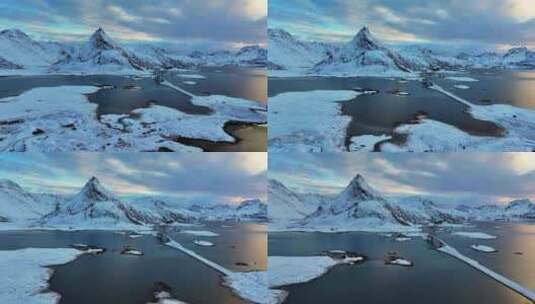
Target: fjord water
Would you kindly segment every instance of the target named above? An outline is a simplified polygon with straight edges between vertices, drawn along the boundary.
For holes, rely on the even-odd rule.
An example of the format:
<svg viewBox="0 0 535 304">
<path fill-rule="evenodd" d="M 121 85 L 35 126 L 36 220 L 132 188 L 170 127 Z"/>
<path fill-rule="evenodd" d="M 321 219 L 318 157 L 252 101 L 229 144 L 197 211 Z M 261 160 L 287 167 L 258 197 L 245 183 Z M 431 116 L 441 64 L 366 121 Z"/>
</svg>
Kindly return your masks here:
<svg viewBox="0 0 535 304">
<path fill-rule="evenodd" d="M 158 282 L 163 282 L 171 288 L 171 294 L 177 299 L 190 303 L 209 303 L 240 304 L 246 302 L 236 296 L 229 288 L 222 286 L 222 279 L 219 273 L 178 250 L 163 244 L 154 237 L 148 235 L 134 239 L 116 232 L 94 231 L 63 232 L 57 231 L 20 231 L 18 232 L 0 232 L 0 250 L 11 250 L 31 247 L 44 248 L 61 248 L 80 243 L 98 246 L 106 248 L 106 252 L 101 255 L 83 255 L 68 264 L 52 267 L 55 271 L 50 281 L 50 289 L 61 294 L 60 304 L 91 304 L 95 303 L 114 304 L 148 303 L 151 298 L 154 285 Z M 260 261 L 265 258 L 265 250 L 261 256 L 253 257 L 255 251 L 251 249 L 261 243 L 262 235 L 248 232 L 255 229 L 246 224 L 235 224 L 230 228 L 221 228 L 218 232 L 221 236 L 209 240 L 217 245 L 209 248 L 204 252 L 213 251 L 213 255 L 223 255 L 222 260 L 242 260 L 242 255 L 251 254 L 250 261 Z M 144 252 L 143 256 L 120 255 L 120 252 L 126 244 Z M 235 247 L 231 250 L 218 242 L 219 237 L 230 243 L 233 238 Z M 197 251 L 200 247 L 190 247 Z M 229 229 L 228 236 L 224 229 Z"/>
<path fill-rule="evenodd" d="M 344 265 L 333 268 L 325 275 L 310 282 L 286 287 L 290 293 L 286 303 L 328 303 L 335 299 L 337 303 L 372 303 L 376 304 L 389 303 L 431 303 L 448 304 L 453 303 L 464 304 L 479 303 L 502 304 L 529 304 L 528 300 L 460 261 L 434 250 L 419 237 L 405 242 L 396 241 L 391 238 L 377 234 L 359 233 L 295 233 L 286 232 L 269 234 L 269 256 L 303 256 L 318 255 L 325 251 L 338 249 L 358 252 L 368 257 L 364 263 L 355 265 Z M 520 226 L 511 224 L 511 228 L 501 230 L 500 238 L 496 240 L 499 245 L 491 241 L 483 242 L 503 251 L 507 258 L 500 258 L 499 255 L 472 253 L 481 263 L 496 271 L 515 279 L 529 288 L 533 288 L 533 267 L 526 264 L 533 260 L 533 233 L 517 233 L 526 229 L 533 232 L 533 226 Z M 389 266 L 384 264 L 384 255 L 390 251 L 395 251 L 400 255 L 414 262 L 414 267 Z M 456 244 L 452 244 L 463 253 L 468 253 L 471 249 Z M 454 238 L 466 243 L 478 243 L 478 240 Z M 513 251 L 523 251 L 525 256 L 514 255 Z M 486 232 L 483 228 L 476 230 Z M 509 238 L 514 241 L 505 240 Z M 495 265 L 496 260 L 500 261 Z"/>
<path fill-rule="evenodd" d="M 445 232 L 440 232 L 439 235 L 443 240 L 454 247 L 463 254 L 478 261 L 482 264 L 532 290 L 535 290 L 535 222 L 531 223 L 478 223 L 478 225 L 470 230 L 477 231 L 483 231 L 498 238 L 490 240 L 480 240 L 467 238 L 457 237 Z M 487 245 L 495 248 L 499 252 L 490 254 L 477 251 L 469 247 L 475 244 Z M 462 229 L 462 231 L 467 231 L 467 229 Z"/>
<path fill-rule="evenodd" d="M 188 114 L 199 115 L 206 115 L 212 113 L 208 107 L 194 105 L 189 96 L 168 87 L 160 85 L 151 77 L 142 77 L 103 75 L 86 75 L 82 76 L 66 75 L 45 75 L 43 76 L 12 76 L 0 77 L 0 98 L 16 96 L 34 88 L 73 85 L 79 86 L 84 85 L 102 87 L 97 92 L 88 95 L 88 101 L 98 104 L 97 115 L 114 114 L 127 114 L 136 109 L 148 107 L 152 104 L 160 105 L 176 109 Z M 172 71 L 166 72 L 164 77 L 174 84 L 196 95 L 223 95 L 252 100 L 263 104 L 267 103 L 267 81 L 265 69 L 251 68 L 234 68 L 203 69 L 198 71 L 180 72 Z M 209 142 L 203 147 L 201 142 L 190 141 L 191 145 L 199 146 L 209 151 L 266 151 L 266 129 L 258 126 L 239 125 L 227 128 L 227 132 L 237 138 L 238 142 L 234 144 L 217 143 Z M 179 75 L 202 75 L 206 79 L 190 79 Z M 184 81 L 195 81 L 196 85 L 187 85 Z"/>
<path fill-rule="evenodd" d="M 454 126 L 472 135 L 483 136 L 500 136 L 503 130 L 494 123 L 473 118 L 467 111 L 467 106 L 440 93 L 426 88 L 418 80 L 405 81 L 400 79 L 363 77 L 353 78 L 318 77 L 304 77 L 300 78 L 269 78 L 269 97 L 288 92 L 298 92 L 318 90 L 350 90 L 356 88 L 378 90 L 379 94 L 369 95 L 361 95 L 354 99 L 342 103 L 342 113 L 353 118 L 347 130 L 347 144 L 352 136 L 369 135 L 392 135 L 394 129 L 400 124 L 411 122 L 419 115 Z M 491 72 L 477 71 L 471 71 L 471 73 L 459 75 L 472 77 L 479 80 L 478 82 L 459 82 L 445 79 L 448 75 L 429 75 L 430 79 L 452 92 L 476 104 L 484 104 L 505 103 L 521 107 L 535 108 L 535 72 L 511 71 L 495 71 Z M 464 90 L 454 88 L 459 84 L 468 85 L 472 89 Z M 398 95 L 391 92 L 402 91 L 410 95 Z"/>
<path fill-rule="evenodd" d="M 460 83 L 439 77 L 434 77 L 433 80 L 447 90 L 475 104 L 509 104 L 518 107 L 531 109 L 535 109 L 535 71 L 494 70 L 475 70 L 459 76 L 465 76 L 480 80 L 476 82 L 467 82 L 462 84 L 468 85 L 471 89 L 458 89 L 453 86 Z"/>
</svg>

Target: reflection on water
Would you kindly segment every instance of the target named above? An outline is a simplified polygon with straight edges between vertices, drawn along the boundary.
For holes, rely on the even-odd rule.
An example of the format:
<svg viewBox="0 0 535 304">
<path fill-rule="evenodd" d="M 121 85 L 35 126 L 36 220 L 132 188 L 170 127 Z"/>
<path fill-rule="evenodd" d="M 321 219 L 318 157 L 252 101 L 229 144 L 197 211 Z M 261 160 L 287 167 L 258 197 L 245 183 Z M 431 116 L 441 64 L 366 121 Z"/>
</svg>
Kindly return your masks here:
<svg viewBox="0 0 535 304">
<path fill-rule="evenodd" d="M 495 271 L 508 277 L 530 289 L 535 290 L 535 249 L 535 224 L 501 223 L 481 223 L 473 231 L 482 231 L 498 237 L 496 240 L 478 240 L 466 238 L 453 237 L 447 234 L 441 235 L 445 240 L 455 247 L 462 253 L 476 260 Z M 498 250 L 498 253 L 487 254 L 476 251 L 469 247 L 474 244 L 481 244 L 490 246 Z"/>
<path fill-rule="evenodd" d="M 454 85 L 461 83 L 437 77 L 433 77 L 433 81 L 435 81 L 445 88 L 466 99 L 471 102 L 478 104 L 510 104 L 519 107 L 535 109 L 535 71 L 494 70 L 490 72 L 486 71 L 477 70 L 461 76 L 468 76 L 480 80 L 477 82 L 471 82 L 463 83 L 471 88 L 466 90 L 454 88 Z"/>
<path fill-rule="evenodd" d="M 267 269 L 267 229 L 265 224 L 239 223 L 219 223 L 217 224 L 212 224 L 202 228 L 219 234 L 220 236 L 213 238 L 203 238 L 177 232 L 170 235 L 170 237 L 178 241 L 186 247 L 195 251 L 201 255 L 225 267 L 234 271 L 261 271 Z M 208 240 L 214 243 L 216 247 L 201 247 L 192 243 L 196 239 Z"/>
<path fill-rule="evenodd" d="M 249 68 L 229 67 L 224 69 L 218 68 L 204 68 L 198 71 L 188 72 L 188 74 L 198 74 L 207 78 L 205 79 L 190 79 L 182 78 L 178 75 L 185 73 L 170 73 L 166 76 L 170 81 L 179 85 L 196 95 L 223 95 L 257 101 L 265 104 L 267 101 L 267 73 L 265 69 L 257 68 Z M 193 81 L 197 84 L 190 86 L 185 86 L 182 81 Z"/>
<path fill-rule="evenodd" d="M 174 297 L 189 303 L 209 303 L 240 304 L 245 302 L 233 294 L 232 291 L 222 285 L 222 279 L 219 273 L 175 249 L 164 245 L 151 235 L 133 239 L 118 233 L 98 231 L 65 232 L 51 231 L 31 231 L 29 232 L 0 232 L 0 250 L 11 250 L 31 247 L 44 248 L 56 248 L 67 247 L 76 243 L 82 243 L 104 247 L 107 251 L 101 255 L 84 255 L 72 262 L 61 266 L 54 267 L 55 271 L 50 283 L 51 289 L 62 294 L 60 304 L 92 304 L 96 303 L 115 304 L 147 303 L 151 297 L 154 284 L 161 281 L 170 286 Z M 216 261 L 226 261 L 229 265 L 235 260 L 249 261 L 252 265 L 249 269 L 265 269 L 266 234 L 258 235 L 254 228 L 246 225 L 235 225 L 227 230 L 212 228 L 222 235 L 213 241 L 219 246 L 203 249 L 209 258 L 217 257 Z M 143 251 L 144 256 L 133 256 L 121 255 L 120 252 L 126 244 Z M 234 245 L 235 249 L 229 249 L 227 245 Z"/>
<path fill-rule="evenodd" d="M 376 234 L 356 233 L 341 233 L 337 234 L 319 233 L 270 233 L 269 238 L 269 255 L 296 256 L 316 255 L 326 250 L 340 249 L 353 251 L 366 255 L 369 259 L 362 264 L 351 266 L 347 265 L 336 267 L 323 276 L 308 283 L 291 286 L 286 288 L 291 293 L 285 303 L 328 303 L 336 299 L 336 303 L 404 303 L 409 304 L 418 303 L 465 304 L 480 303 L 503 304 L 529 304 L 528 300 L 461 262 L 431 249 L 421 238 L 405 242 L 399 242 Z M 466 254 L 475 257 L 484 264 L 497 271 L 504 274 L 533 289 L 533 267 L 534 242 L 532 234 L 515 233 L 516 229 L 532 229 L 511 224 L 510 228 L 498 228 L 501 234 L 499 240 L 488 242 L 508 256 L 504 259 L 498 255 L 481 254 L 456 243 L 457 249 Z M 408 268 L 384 265 L 383 256 L 390 251 L 394 251 L 414 262 L 414 267 Z M 455 237 L 459 242 L 472 243 L 477 241 Z M 520 256 L 511 253 L 519 250 L 525 254 Z M 488 231 L 483 227 L 481 231 Z"/>
</svg>

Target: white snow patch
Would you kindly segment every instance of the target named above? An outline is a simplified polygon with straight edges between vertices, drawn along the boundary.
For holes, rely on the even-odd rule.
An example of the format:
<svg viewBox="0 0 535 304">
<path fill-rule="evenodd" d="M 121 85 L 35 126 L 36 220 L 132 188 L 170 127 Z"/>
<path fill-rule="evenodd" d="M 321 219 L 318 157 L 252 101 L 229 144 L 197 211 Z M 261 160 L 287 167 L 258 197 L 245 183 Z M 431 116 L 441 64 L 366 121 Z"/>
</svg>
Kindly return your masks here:
<svg viewBox="0 0 535 304">
<path fill-rule="evenodd" d="M 209 247 L 214 246 L 214 243 L 208 241 L 196 240 L 194 241 L 193 242 L 193 243 L 199 246 Z"/>
<path fill-rule="evenodd" d="M 308 282 L 323 275 L 331 268 L 340 263 L 336 260 L 327 256 L 288 257 L 284 256 L 268 256 L 269 287 L 273 288 L 300 283 Z"/>
<path fill-rule="evenodd" d="M 189 74 L 177 74 L 179 75 L 175 75 L 181 78 L 196 79 L 206 79 L 206 77 L 201 75 Z"/>
<path fill-rule="evenodd" d="M 47 291 L 48 283 L 53 271 L 45 267 L 64 264 L 72 261 L 82 253 L 74 249 L 60 249 L 28 248 L 25 249 L 9 251 L 0 251 L 0 272 L 2 276 L 0 284 L 0 303 L 50 304 L 57 303 L 62 296 L 54 292 Z"/>
<path fill-rule="evenodd" d="M 408 260 L 402 258 L 398 258 L 389 262 L 389 264 L 393 264 L 401 266 L 412 266 L 412 262 L 411 262 Z"/>
<path fill-rule="evenodd" d="M 195 85 L 198 83 L 194 81 L 183 81 L 184 84 L 191 85 Z"/>
<path fill-rule="evenodd" d="M 455 88 L 460 89 L 467 90 L 465 89 L 470 89 L 470 87 L 466 85 L 454 85 Z"/>
<path fill-rule="evenodd" d="M 181 233 L 193 235 L 197 236 L 212 237 L 216 237 L 220 235 L 218 234 L 210 231 L 202 230 L 182 230 Z"/>
<path fill-rule="evenodd" d="M 96 117 L 96 104 L 90 103 L 84 95 L 97 91 L 98 87 L 76 86 L 61 86 L 59 87 L 39 88 L 28 91 L 19 96 L 0 99 L 0 139 L 0 151 L 105 151 L 155 151 L 165 147 L 174 151 L 200 151 L 200 149 L 183 145 L 172 139 L 178 137 L 195 138 L 213 141 L 235 142 L 234 138 L 225 132 L 223 128 L 227 122 L 233 121 L 264 124 L 267 120 L 266 107 L 252 101 L 224 96 L 194 96 L 191 101 L 197 105 L 210 108 L 214 111 L 209 115 L 192 115 L 167 107 L 154 105 L 150 107 L 134 110 L 132 115 L 102 115 L 100 122 Z"/>
<path fill-rule="evenodd" d="M 486 233 L 478 232 L 454 232 L 453 235 L 456 235 L 470 238 L 477 239 L 496 239 L 497 237 Z"/>
<path fill-rule="evenodd" d="M 454 81 L 463 82 L 478 82 L 479 80 L 470 77 L 454 76 L 444 78 L 446 79 Z"/>
<path fill-rule="evenodd" d="M 471 245 L 470 247 L 475 250 L 487 253 L 493 253 L 498 251 L 494 248 L 489 246 L 476 244 L 475 245 Z"/>
<path fill-rule="evenodd" d="M 269 151 L 284 151 L 293 150 L 322 152 L 329 151 L 346 151 L 344 144 L 347 125 L 352 121 L 350 117 L 342 115 L 340 101 L 348 101 L 362 94 L 354 91 L 312 91 L 308 92 L 293 92 L 280 94 L 269 99 L 269 117 L 270 121 L 269 134 Z"/>
</svg>

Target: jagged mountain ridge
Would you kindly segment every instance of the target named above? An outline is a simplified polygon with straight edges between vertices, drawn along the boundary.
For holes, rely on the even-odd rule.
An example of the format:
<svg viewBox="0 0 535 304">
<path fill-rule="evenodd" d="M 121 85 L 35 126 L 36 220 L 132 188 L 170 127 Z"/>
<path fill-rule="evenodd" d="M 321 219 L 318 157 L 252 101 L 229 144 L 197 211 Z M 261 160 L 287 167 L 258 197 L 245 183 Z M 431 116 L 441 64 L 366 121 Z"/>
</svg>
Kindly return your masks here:
<svg viewBox="0 0 535 304">
<path fill-rule="evenodd" d="M 47 68 L 46 72 L 57 73 L 107 73 L 130 72 L 158 69 L 189 68 L 200 66 L 265 66 L 267 59 L 267 51 L 259 46 L 246 46 L 234 53 L 226 51 L 210 52 L 195 52 L 185 56 L 164 48 L 151 45 L 123 46 L 113 40 L 103 29 L 99 27 L 83 45 L 70 45 L 54 42 L 41 42 L 34 40 L 18 29 L 11 29 L 0 32 L 0 69 L 9 70 L 40 68 Z M 199 58 L 194 55 L 203 54 Z"/>
<path fill-rule="evenodd" d="M 196 210 L 192 210 L 191 206 L 178 207 L 168 203 L 169 199 L 162 199 L 151 197 L 143 197 L 127 201 L 120 198 L 110 191 L 96 178 L 92 177 L 74 196 L 63 196 L 47 194 L 37 194 L 29 193 L 17 184 L 8 180 L 0 180 L 0 222 L 33 222 L 32 226 L 54 227 L 102 228 L 135 225 L 169 224 L 178 223 L 196 223 L 200 221 L 216 220 L 221 221 L 265 221 L 267 217 L 267 205 L 258 199 L 246 200 L 236 207 L 220 204 L 203 204 Z"/>
<path fill-rule="evenodd" d="M 268 61 L 268 70 L 281 70 L 299 68 L 308 68 L 307 74 L 343 75 L 392 74 L 414 71 L 427 71 L 446 70 L 464 68 L 481 68 L 485 69 L 498 68 L 513 68 L 535 69 L 535 53 L 524 47 L 514 47 L 502 55 L 493 52 L 467 53 L 461 53 L 456 56 L 445 55 L 447 50 L 440 54 L 419 45 L 414 45 L 391 47 L 384 45 L 372 35 L 368 27 L 363 27 L 351 41 L 340 47 L 335 45 L 322 44 L 323 53 L 312 51 L 309 46 L 315 43 L 300 41 L 286 31 L 279 29 L 268 29 L 269 48 Z"/>
<path fill-rule="evenodd" d="M 442 224 L 456 224 L 461 223 L 467 219 L 463 212 L 438 206 L 430 200 L 420 197 L 409 197 L 402 199 L 390 199 L 383 196 L 371 187 L 362 175 L 356 175 L 343 190 L 336 197 L 324 196 L 314 212 L 302 213 L 294 212 L 292 217 L 287 216 L 291 210 L 296 210 L 296 201 L 299 208 L 310 202 L 302 199 L 301 195 L 290 190 L 281 183 L 273 180 L 268 188 L 269 197 L 270 217 L 273 222 L 286 224 L 291 227 L 339 229 L 350 229 L 360 228 L 365 230 L 386 228 L 405 227 L 415 225 Z M 272 208 L 277 212 L 272 212 Z"/>
</svg>

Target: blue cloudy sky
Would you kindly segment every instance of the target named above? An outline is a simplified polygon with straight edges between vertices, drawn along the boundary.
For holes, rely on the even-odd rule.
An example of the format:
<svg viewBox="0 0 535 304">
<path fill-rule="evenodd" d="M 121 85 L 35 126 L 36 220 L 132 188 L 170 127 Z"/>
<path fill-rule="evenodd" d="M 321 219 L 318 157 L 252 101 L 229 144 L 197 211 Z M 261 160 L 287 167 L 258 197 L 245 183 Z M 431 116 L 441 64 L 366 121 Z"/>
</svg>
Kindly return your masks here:
<svg viewBox="0 0 535 304">
<path fill-rule="evenodd" d="M 535 47 L 535 4 L 533 0 L 478 0 L 474 1 L 460 0 L 269 0 L 269 27 L 279 27 L 287 30 L 303 39 L 331 42 L 348 41 L 362 26 L 367 25 L 376 36 L 390 43 L 420 43 L 439 46 L 461 48 L 505 49 L 511 46 L 524 45 Z"/>
<path fill-rule="evenodd" d="M 535 153 L 456 153 L 444 154 L 440 153 L 420 154 L 402 153 L 398 154 L 384 153 L 377 154 L 367 153 L 334 153 L 315 154 L 311 153 L 279 154 L 271 153 L 269 157 L 269 177 L 277 179 L 296 191 L 335 194 L 340 192 L 356 174 L 361 173 L 373 188 L 389 196 L 421 195 L 430 197 L 443 204 L 465 203 L 470 204 L 493 203 L 506 203 L 514 199 L 523 198 L 535 199 Z"/>
<path fill-rule="evenodd" d="M 261 44 L 265 43 L 267 16 L 267 0 L 98 0 L 1 0 L 0 5 L 0 28 L 19 28 L 38 39 L 48 40 L 75 41 L 84 40 L 99 27 L 104 28 L 106 32 L 116 40 L 127 42 L 149 42 L 174 45 L 183 47 L 216 49 L 234 47 L 250 44 Z"/>
<path fill-rule="evenodd" d="M 1 153 L 0 158 L 0 178 L 13 180 L 29 191 L 38 192 L 67 194 L 76 193 L 92 176 L 96 176 L 105 187 L 123 197 L 150 195 L 175 197 L 179 201 L 238 203 L 247 198 L 255 198 L 266 199 L 267 157 L 265 153 L 125 153 L 112 154 L 96 153 L 63 153 L 41 154 L 32 153 L 14 154 Z"/>
</svg>

